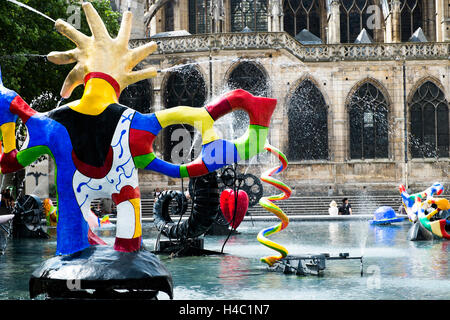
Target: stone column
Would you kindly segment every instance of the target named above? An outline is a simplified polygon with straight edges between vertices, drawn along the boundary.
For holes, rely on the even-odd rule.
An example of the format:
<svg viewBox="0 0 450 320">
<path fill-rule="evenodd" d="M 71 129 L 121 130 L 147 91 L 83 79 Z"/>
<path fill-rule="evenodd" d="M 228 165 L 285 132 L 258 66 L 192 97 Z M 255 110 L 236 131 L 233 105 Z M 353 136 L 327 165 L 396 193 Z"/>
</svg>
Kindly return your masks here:
<svg viewBox="0 0 450 320">
<path fill-rule="evenodd" d="M 268 31 L 271 32 L 280 32 L 284 30 L 282 22 L 283 13 L 282 2 L 281 0 L 270 0 L 269 2 L 268 23 Z"/>
<path fill-rule="evenodd" d="M 189 16 L 189 12 L 188 1 L 181 1 L 177 0 L 179 1 L 173 1 L 174 3 L 174 30 L 189 30 L 189 22 L 188 20 Z"/>
<path fill-rule="evenodd" d="M 424 32 L 428 40 L 428 41 L 432 42 L 436 41 L 436 3 L 433 1 L 425 1 L 424 4 L 424 13 L 423 11 L 424 19 Z"/>
<path fill-rule="evenodd" d="M 436 18 L 436 41 L 439 42 L 450 41 L 450 8 L 448 0 L 436 0 L 436 9 L 437 13 Z"/>
<path fill-rule="evenodd" d="M 391 14 L 391 27 L 392 33 L 391 42 L 396 43 L 401 42 L 401 27 L 400 29 L 401 21 L 401 10 L 400 12 L 401 6 L 401 2 L 398 0 L 394 0 L 392 1 Z"/>
<path fill-rule="evenodd" d="M 223 32 L 231 32 L 231 5 L 230 0 L 223 0 L 224 6 L 224 21 Z"/>
<path fill-rule="evenodd" d="M 330 13 L 328 21 L 327 39 L 329 44 L 339 44 L 341 40 L 340 37 L 340 4 L 338 0 L 332 0 L 331 4 L 330 5 Z"/>
</svg>

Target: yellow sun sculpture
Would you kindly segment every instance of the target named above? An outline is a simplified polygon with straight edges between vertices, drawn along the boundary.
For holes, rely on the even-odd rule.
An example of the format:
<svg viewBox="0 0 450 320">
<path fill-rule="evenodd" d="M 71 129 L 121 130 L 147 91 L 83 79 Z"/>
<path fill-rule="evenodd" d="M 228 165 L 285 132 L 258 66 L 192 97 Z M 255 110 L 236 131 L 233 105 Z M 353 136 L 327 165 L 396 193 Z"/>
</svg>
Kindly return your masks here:
<svg viewBox="0 0 450 320">
<path fill-rule="evenodd" d="M 84 84 L 86 75 L 95 72 L 100 72 L 110 76 L 118 83 L 118 88 L 115 88 L 118 94 L 129 85 L 145 79 L 156 77 L 158 71 L 153 67 L 149 67 L 142 70 L 133 71 L 133 68 L 140 62 L 157 49 L 156 42 L 150 42 L 137 48 L 131 49 L 128 46 L 131 33 L 132 23 L 132 14 L 129 10 L 123 14 L 121 25 L 118 35 L 115 39 L 111 38 L 101 18 L 90 2 L 87 2 L 82 4 L 92 36 L 88 37 L 76 29 L 71 25 L 61 19 L 57 20 L 55 26 L 58 31 L 76 44 L 76 48 L 65 52 L 51 52 L 48 56 L 48 60 L 56 64 L 66 64 L 77 63 L 66 78 L 60 94 L 64 98 L 68 98 L 77 86 Z"/>
</svg>

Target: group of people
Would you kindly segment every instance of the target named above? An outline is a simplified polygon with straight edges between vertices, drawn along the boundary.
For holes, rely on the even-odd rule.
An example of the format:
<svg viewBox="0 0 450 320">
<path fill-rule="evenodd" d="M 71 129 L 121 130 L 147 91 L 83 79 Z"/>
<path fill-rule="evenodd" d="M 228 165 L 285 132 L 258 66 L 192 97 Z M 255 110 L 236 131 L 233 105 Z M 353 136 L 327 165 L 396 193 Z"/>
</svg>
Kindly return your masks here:
<svg viewBox="0 0 450 320">
<path fill-rule="evenodd" d="M 329 210 L 329 214 L 334 216 L 337 215 L 352 215 L 352 210 L 351 205 L 349 202 L 348 198 L 344 198 L 342 201 L 342 205 L 338 208 L 336 201 L 331 201 Z"/>
</svg>

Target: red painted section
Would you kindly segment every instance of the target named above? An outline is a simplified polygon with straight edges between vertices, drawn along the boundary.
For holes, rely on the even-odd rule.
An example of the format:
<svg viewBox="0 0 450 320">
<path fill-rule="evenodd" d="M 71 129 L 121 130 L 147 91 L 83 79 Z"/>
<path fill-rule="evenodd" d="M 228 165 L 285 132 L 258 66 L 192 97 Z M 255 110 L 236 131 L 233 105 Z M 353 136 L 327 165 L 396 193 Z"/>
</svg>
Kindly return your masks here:
<svg viewBox="0 0 450 320">
<path fill-rule="evenodd" d="M 26 123 L 30 117 L 37 113 L 37 112 L 30 107 L 18 94 L 13 100 L 10 105 L 10 109 L 11 113 L 18 115 L 21 119 L 23 123 Z"/>
<path fill-rule="evenodd" d="M 117 205 L 127 200 L 140 198 L 140 191 L 139 187 L 134 188 L 128 185 L 125 185 L 120 191 L 120 193 L 113 193 L 111 197 L 112 197 L 113 202 Z"/>
<path fill-rule="evenodd" d="M 204 175 L 208 173 L 209 173 L 209 171 L 203 161 L 202 158 L 199 157 L 187 165 L 186 168 L 190 177 L 195 177 Z"/>
<path fill-rule="evenodd" d="M 236 229 L 240 224 L 244 218 L 247 212 L 249 204 L 249 198 L 247 193 L 243 190 L 238 190 L 237 203 L 237 208 L 235 207 L 236 201 L 236 197 L 235 192 L 231 189 L 226 189 L 221 193 L 220 200 L 220 207 L 223 215 L 233 228 Z"/>
<path fill-rule="evenodd" d="M 446 223 L 446 219 L 441 219 L 439 222 L 442 235 L 443 235 L 443 238 L 448 239 L 450 239 L 450 233 L 449 235 L 445 229 Z"/>
<path fill-rule="evenodd" d="M 139 250 L 141 246 L 141 241 L 142 237 L 138 237 L 130 239 L 118 238 L 117 236 L 115 240 L 114 248 L 116 251 L 127 252 L 131 252 Z"/>
<path fill-rule="evenodd" d="M 118 98 L 120 95 L 120 86 L 119 84 L 114 78 L 107 74 L 100 72 L 91 72 L 86 75 L 84 79 L 84 83 L 85 85 L 88 81 L 89 80 L 93 78 L 99 78 L 104 80 L 108 82 L 114 89 Z"/>
<path fill-rule="evenodd" d="M 241 109 L 245 110 L 249 115 L 250 120 L 250 124 L 262 126 L 269 127 L 270 123 L 271 117 L 275 109 L 277 101 L 276 99 L 261 97 L 256 97 L 246 91 L 241 89 L 237 89 L 227 94 L 226 98 L 231 106 L 232 110 Z"/>
<path fill-rule="evenodd" d="M 206 106 L 206 108 L 208 112 L 214 120 L 216 120 L 222 116 L 232 111 L 231 105 L 229 103 L 226 98 L 221 98 L 219 101 L 213 104 Z"/>
<path fill-rule="evenodd" d="M 105 242 L 98 236 L 89 229 L 88 234 L 88 238 L 89 244 L 94 245 L 107 245 L 107 243 Z"/>
<path fill-rule="evenodd" d="M 131 154 L 134 157 L 151 153 L 153 152 L 153 143 L 155 139 L 155 135 L 148 131 L 130 128 L 129 141 Z"/>
<path fill-rule="evenodd" d="M 0 155 L 0 163 L 1 173 L 3 174 L 15 172 L 25 168 L 18 162 L 17 157 L 18 152 L 16 148 L 8 153 L 4 153 Z"/>
<path fill-rule="evenodd" d="M 110 146 L 104 165 L 101 167 L 96 167 L 85 163 L 78 159 L 74 151 L 72 151 L 72 159 L 77 170 L 84 175 L 91 178 L 98 179 L 105 177 L 110 170 L 112 166 L 113 160 L 113 150 Z"/>
</svg>

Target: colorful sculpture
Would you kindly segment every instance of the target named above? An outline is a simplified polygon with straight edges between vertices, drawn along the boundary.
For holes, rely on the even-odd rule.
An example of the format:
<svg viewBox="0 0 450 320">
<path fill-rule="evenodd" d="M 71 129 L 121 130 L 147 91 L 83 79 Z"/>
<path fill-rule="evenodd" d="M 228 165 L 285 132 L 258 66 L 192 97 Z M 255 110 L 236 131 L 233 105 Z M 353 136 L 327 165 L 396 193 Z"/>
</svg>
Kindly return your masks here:
<svg viewBox="0 0 450 320">
<path fill-rule="evenodd" d="M 8 173 L 20 170 L 32 163 L 41 155 L 48 154 L 54 159 L 57 169 L 55 173 L 58 200 L 57 255 L 72 254 L 92 245 L 105 243 L 91 231 L 98 226 L 98 219 L 89 207 L 93 199 L 111 197 L 117 207 L 117 219 L 116 236 L 114 247 L 116 251 L 131 252 L 141 248 L 142 235 L 140 197 L 137 168 L 155 171 L 173 177 L 194 177 L 203 175 L 240 160 L 248 159 L 263 151 L 267 137 L 270 120 L 276 105 L 276 99 L 256 97 L 243 90 L 235 90 L 202 108 L 177 107 L 150 114 L 142 114 L 117 103 L 121 91 L 129 85 L 144 79 L 155 77 L 157 72 L 153 67 L 133 72 L 133 67 L 158 48 L 154 41 L 132 50 L 128 46 L 132 23 L 132 12 L 124 12 L 121 27 L 117 38 L 111 39 L 98 13 L 88 1 L 82 4 L 92 34 L 90 38 L 59 18 L 55 25 L 57 30 L 76 44 L 76 48 L 66 52 L 53 52 L 48 55 L 48 60 L 57 64 L 77 63 L 67 77 L 61 91 L 61 96 L 67 98 L 78 85 L 84 84 L 85 88 L 81 99 L 58 108 L 48 113 L 39 113 L 32 109 L 17 93 L 4 87 L 0 79 L 0 128 L 3 134 L 3 153 L 0 159 L 1 173 Z M 166 162 L 156 157 L 152 145 L 155 138 L 164 127 L 179 123 L 191 125 L 202 133 L 202 149 L 200 157 L 184 166 Z M 249 114 L 250 126 L 243 136 L 233 141 L 221 140 L 213 129 L 214 121 L 226 114 L 242 108 Z M 15 122 L 18 116 L 28 129 L 29 141 L 20 151 L 16 149 L 15 134 Z"/>
<path fill-rule="evenodd" d="M 220 208 L 224 217 L 233 229 L 237 229 L 241 223 L 245 216 L 247 212 L 249 204 L 249 198 L 247 194 L 244 190 L 239 190 L 237 193 L 237 200 L 234 190 L 230 189 L 225 189 L 220 196 Z"/>
<path fill-rule="evenodd" d="M 46 217 L 47 222 L 47 226 L 53 226 L 51 227 L 57 226 L 58 219 L 57 208 L 53 206 L 52 200 L 48 198 L 43 200 L 43 210 Z"/>
<path fill-rule="evenodd" d="M 446 219 L 448 216 L 448 212 L 446 212 L 446 217 L 439 219 L 435 220 L 431 219 L 436 215 L 445 211 L 450 210 L 450 204 L 448 200 L 443 198 L 437 198 L 431 197 L 422 203 L 420 199 L 418 202 L 421 203 L 418 215 L 418 219 L 424 228 L 433 233 L 438 238 L 450 239 L 450 221 Z M 425 206 L 428 205 L 429 206 L 434 204 L 437 208 L 431 212 L 427 214 L 425 211 Z"/>
<path fill-rule="evenodd" d="M 400 222 L 404 220 L 404 217 L 398 217 L 396 214 L 394 209 L 388 206 L 382 206 L 377 209 L 374 213 L 374 218 L 371 220 L 369 220 L 369 223 L 375 225 L 385 225 L 390 224 L 396 222 Z"/>
<path fill-rule="evenodd" d="M 406 210 L 407 215 L 411 222 L 416 222 L 418 213 L 420 209 L 420 205 L 422 201 L 431 197 L 442 194 L 444 188 L 441 183 L 436 182 L 431 186 L 425 190 L 421 192 L 410 195 L 406 192 L 405 186 L 401 185 L 399 186 L 399 190 L 402 198 L 402 202 Z"/>
<path fill-rule="evenodd" d="M 261 176 L 261 180 L 274 186 L 284 193 L 267 197 L 262 197 L 259 202 L 260 205 L 267 210 L 275 214 L 281 221 L 280 223 L 274 226 L 261 230 L 258 234 L 257 238 L 260 243 L 280 253 L 280 256 L 269 256 L 261 258 L 261 261 L 271 266 L 272 266 L 278 261 L 286 257 L 288 253 L 286 248 L 266 238 L 267 236 L 281 231 L 287 227 L 289 223 L 289 220 L 285 213 L 276 205 L 271 201 L 278 201 L 288 199 L 290 196 L 292 191 L 286 184 L 272 177 L 272 175 L 279 173 L 285 170 L 288 164 L 288 162 L 284 154 L 276 148 L 270 145 L 266 145 L 265 149 L 278 157 L 281 162 L 280 166 L 265 171 Z"/>
</svg>

